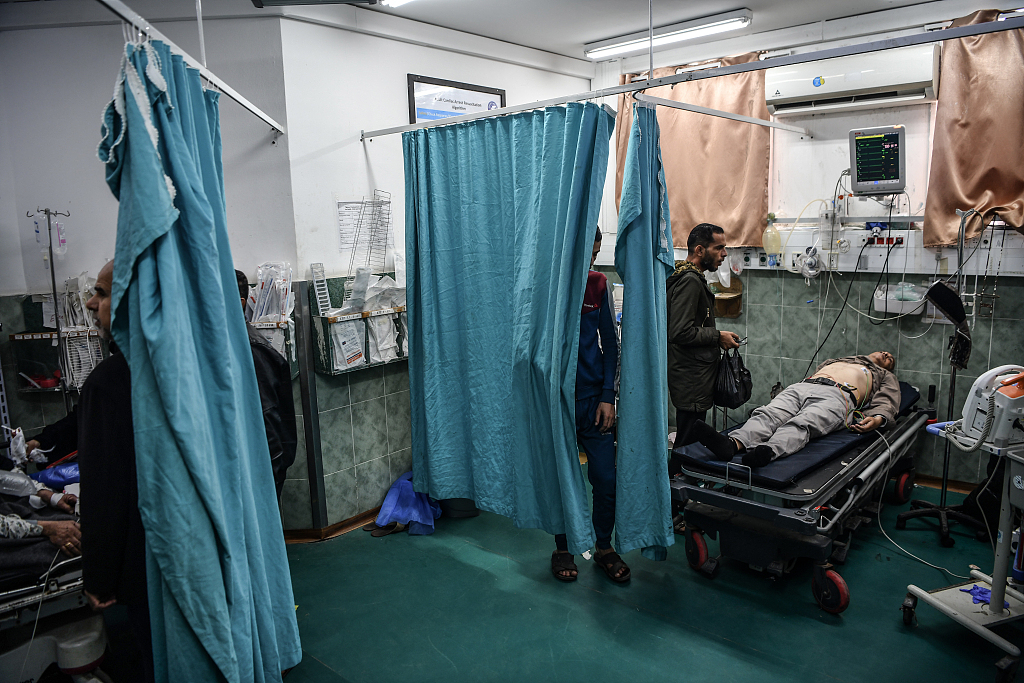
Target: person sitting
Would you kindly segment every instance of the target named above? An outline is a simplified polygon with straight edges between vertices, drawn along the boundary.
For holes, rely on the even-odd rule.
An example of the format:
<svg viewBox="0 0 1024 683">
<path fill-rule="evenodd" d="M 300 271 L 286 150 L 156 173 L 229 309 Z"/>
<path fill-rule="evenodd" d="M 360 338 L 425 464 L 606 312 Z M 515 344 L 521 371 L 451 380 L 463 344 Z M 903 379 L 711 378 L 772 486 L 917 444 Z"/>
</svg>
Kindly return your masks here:
<svg viewBox="0 0 1024 683">
<path fill-rule="evenodd" d="M 858 355 L 828 360 L 820 365 L 810 377 L 783 390 L 768 404 L 755 409 L 746 423 L 726 435 L 719 433 L 702 421 L 695 424 L 693 428 L 698 441 L 710 450 L 717 460 L 729 460 L 742 453 L 742 463 L 749 467 L 762 467 L 775 460 L 795 453 L 804 447 L 810 439 L 826 435 L 844 426 L 855 432 L 866 433 L 885 426 L 894 419 L 900 405 L 900 386 L 894 374 L 895 360 L 890 352 L 878 351 L 867 355 Z"/>
</svg>

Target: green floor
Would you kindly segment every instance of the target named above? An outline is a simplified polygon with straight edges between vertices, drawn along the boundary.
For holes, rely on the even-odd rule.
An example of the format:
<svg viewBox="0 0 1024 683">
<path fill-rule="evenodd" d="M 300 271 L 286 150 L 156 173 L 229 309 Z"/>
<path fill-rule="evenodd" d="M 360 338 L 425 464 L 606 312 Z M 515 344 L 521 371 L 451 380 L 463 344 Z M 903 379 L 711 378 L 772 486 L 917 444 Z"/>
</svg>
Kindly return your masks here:
<svg viewBox="0 0 1024 683">
<path fill-rule="evenodd" d="M 851 607 L 839 617 L 820 611 L 810 594 L 810 567 L 801 564 L 786 580 L 774 582 L 740 564 L 726 560 L 716 580 L 705 579 L 687 566 L 681 542 L 669 549 L 669 561 L 656 563 L 628 553 L 633 579 L 627 586 L 614 585 L 591 563 L 580 563 L 580 580 L 572 584 L 557 583 L 548 571 L 552 537 L 535 530 L 516 530 L 506 518 L 487 513 L 468 520 L 440 520 L 435 535 L 414 537 L 403 534 L 377 539 L 359 530 L 323 543 L 288 546 L 305 658 L 286 682 L 324 681 L 333 683 L 531 681 L 826 681 L 887 682 L 991 681 L 1001 652 L 927 606 L 919 606 L 919 626 L 904 628 L 899 607 L 910 581 L 928 590 L 954 582 L 942 573 L 902 556 L 873 525 L 859 532 L 847 564 L 839 569 L 851 589 Z M 886 529 L 897 542 L 927 560 L 965 575 L 970 562 L 991 571 L 991 550 L 960 531 L 953 549 L 940 548 L 930 522 L 910 522 L 911 528 L 896 533 L 893 528 L 897 508 L 888 507 L 883 516 Z M 999 632 L 1020 646 L 1024 633 L 1010 625 Z M 916 497 L 937 500 L 938 491 L 917 488 Z"/>
</svg>

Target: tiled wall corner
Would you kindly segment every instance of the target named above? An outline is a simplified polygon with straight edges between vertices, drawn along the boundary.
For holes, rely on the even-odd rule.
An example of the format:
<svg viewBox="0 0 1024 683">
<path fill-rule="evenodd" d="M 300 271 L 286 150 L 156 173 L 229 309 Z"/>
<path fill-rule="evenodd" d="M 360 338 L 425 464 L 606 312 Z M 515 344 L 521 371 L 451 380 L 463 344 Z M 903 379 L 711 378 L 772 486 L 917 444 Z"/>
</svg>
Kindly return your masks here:
<svg viewBox="0 0 1024 683">
<path fill-rule="evenodd" d="M 316 375 L 318 412 L 328 524 L 335 524 L 377 507 L 396 478 L 411 469 L 410 418 L 407 363 L 405 360 L 334 376 Z M 289 472 L 285 495 L 292 494 L 289 503 L 310 505 L 304 451 Z M 311 523 L 309 515 L 285 515 L 285 529 L 308 528 Z M 304 488 L 298 493 L 299 481 Z M 306 526 L 291 526 L 300 522 Z"/>
</svg>

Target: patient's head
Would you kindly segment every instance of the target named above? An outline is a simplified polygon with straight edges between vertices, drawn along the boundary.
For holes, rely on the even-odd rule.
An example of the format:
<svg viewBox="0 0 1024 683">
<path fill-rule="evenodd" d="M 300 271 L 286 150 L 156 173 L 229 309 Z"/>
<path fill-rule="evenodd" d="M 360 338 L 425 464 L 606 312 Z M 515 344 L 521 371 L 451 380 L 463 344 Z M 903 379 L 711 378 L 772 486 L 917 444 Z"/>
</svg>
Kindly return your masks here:
<svg viewBox="0 0 1024 683">
<path fill-rule="evenodd" d="M 896 364 L 894 356 L 888 351 L 877 351 L 872 353 L 868 356 L 875 364 L 891 372 L 895 372 L 895 366 Z"/>
</svg>

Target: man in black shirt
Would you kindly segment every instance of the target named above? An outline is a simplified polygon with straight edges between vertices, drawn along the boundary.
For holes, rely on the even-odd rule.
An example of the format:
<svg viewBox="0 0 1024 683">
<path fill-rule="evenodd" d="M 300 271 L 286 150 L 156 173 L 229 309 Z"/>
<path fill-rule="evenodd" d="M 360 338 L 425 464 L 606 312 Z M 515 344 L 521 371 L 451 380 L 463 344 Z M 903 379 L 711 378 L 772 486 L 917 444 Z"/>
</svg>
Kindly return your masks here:
<svg viewBox="0 0 1024 683">
<path fill-rule="evenodd" d="M 287 469 L 296 460 L 297 433 L 292 390 L 290 366 L 286 358 L 276 351 L 248 322 L 246 326 L 253 358 L 276 489 L 279 505 Z M 249 290 L 248 280 L 243 272 L 236 270 L 236 279 L 244 312 Z"/>
<path fill-rule="evenodd" d="M 85 593 L 93 610 L 101 611 L 116 603 L 126 606 L 134 637 L 141 653 L 144 668 L 142 680 L 153 681 L 153 660 L 146 577 L 145 534 L 139 510 L 129 368 L 126 358 L 111 343 L 111 355 L 93 370 L 82 388 L 79 406 L 78 442 L 81 488 L 85 492 L 80 503 L 83 556 L 83 577 Z M 113 265 L 111 261 L 99 272 L 94 293 L 86 305 L 96 318 L 102 337 L 110 339 L 110 299 Z"/>
</svg>

